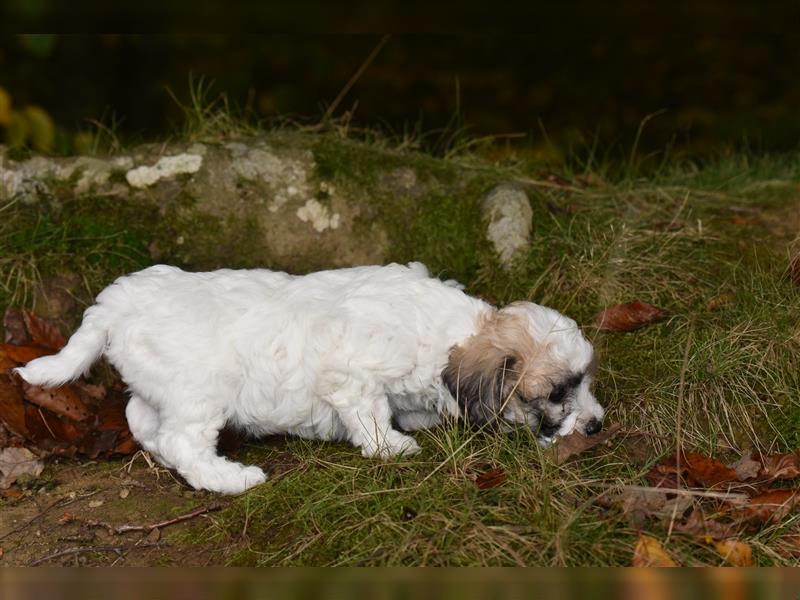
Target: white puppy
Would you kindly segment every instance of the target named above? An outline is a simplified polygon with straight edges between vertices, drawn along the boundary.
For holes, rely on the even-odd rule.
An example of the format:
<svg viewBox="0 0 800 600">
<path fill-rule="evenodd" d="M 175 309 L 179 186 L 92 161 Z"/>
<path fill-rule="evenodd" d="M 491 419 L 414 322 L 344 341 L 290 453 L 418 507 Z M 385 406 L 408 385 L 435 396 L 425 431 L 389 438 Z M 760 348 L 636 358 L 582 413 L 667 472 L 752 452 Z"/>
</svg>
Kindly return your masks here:
<svg viewBox="0 0 800 600">
<path fill-rule="evenodd" d="M 350 441 L 367 457 L 388 457 L 420 451 L 415 440 L 394 428 L 411 431 L 436 425 L 444 419 L 463 417 L 473 424 L 501 429 L 520 422 L 533 429 L 543 445 L 576 429 L 591 434 L 600 430 L 604 412 L 590 391 L 593 350 L 572 320 L 551 309 L 522 301 L 500 309 L 465 294 L 456 283 L 431 278 L 424 264 L 412 263 L 407 267 L 395 264 L 326 271 L 299 277 L 266 270 L 225 270 L 191 274 L 174 267 L 158 265 L 119 279 L 100 293 L 67 345 L 56 355 L 37 359 L 16 371 L 29 383 L 56 387 L 81 375 L 103 353 L 118 370 L 132 393 L 126 413 L 134 438 L 162 464 L 174 468 L 194 487 L 225 493 L 239 493 L 267 479 L 261 469 L 227 460 L 216 453 L 217 434 L 226 423 L 256 435 L 288 433 L 314 439 Z"/>
</svg>

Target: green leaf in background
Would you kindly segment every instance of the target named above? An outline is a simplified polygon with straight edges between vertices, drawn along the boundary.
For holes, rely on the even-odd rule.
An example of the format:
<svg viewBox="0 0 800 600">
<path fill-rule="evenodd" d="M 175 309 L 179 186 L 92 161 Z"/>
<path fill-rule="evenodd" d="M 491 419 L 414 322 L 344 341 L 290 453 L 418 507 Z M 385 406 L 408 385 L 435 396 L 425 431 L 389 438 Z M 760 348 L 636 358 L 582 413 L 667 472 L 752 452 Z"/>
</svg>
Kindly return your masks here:
<svg viewBox="0 0 800 600">
<path fill-rule="evenodd" d="M 9 93 L 4 88 L 0 87 L 0 126 L 7 126 L 11 119 L 11 98 Z"/>
<path fill-rule="evenodd" d="M 11 111 L 9 121 L 6 128 L 5 135 L 5 140 L 8 145 L 14 147 L 24 146 L 27 139 L 29 130 L 27 120 L 23 114 L 19 111 Z"/>
<path fill-rule="evenodd" d="M 29 132 L 29 143 L 32 149 L 41 152 L 51 152 L 54 146 L 55 136 L 55 126 L 53 120 L 45 110 L 37 106 L 32 105 L 24 107 L 23 112 L 28 124 Z"/>
<path fill-rule="evenodd" d="M 58 36 L 51 34 L 24 34 L 19 36 L 20 45 L 30 53 L 38 58 L 47 58 L 50 54 Z"/>
</svg>

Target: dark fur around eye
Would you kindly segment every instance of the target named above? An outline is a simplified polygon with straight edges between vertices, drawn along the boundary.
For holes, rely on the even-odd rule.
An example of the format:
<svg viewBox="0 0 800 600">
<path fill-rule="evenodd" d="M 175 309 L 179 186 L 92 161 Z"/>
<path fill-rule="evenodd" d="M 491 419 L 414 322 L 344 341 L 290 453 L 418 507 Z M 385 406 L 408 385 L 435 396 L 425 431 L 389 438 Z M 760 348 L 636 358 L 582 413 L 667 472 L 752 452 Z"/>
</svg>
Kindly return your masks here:
<svg viewBox="0 0 800 600">
<path fill-rule="evenodd" d="M 559 385 L 552 390 L 548 397 L 548 401 L 555 404 L 559 404 L 563 403 L 566 397 L 568 390 L 567 386 L 563 385 Z"/>
<path fill-rule="evenodd" d="M 567 397 L 575 388 L 579 386 L 583 378 L 583 374 L 576 374 L 571 376 L 554 387 L 548 397 L 548 401 L 554 404 L 560 404 L 564 402 Z"/>
</svg>

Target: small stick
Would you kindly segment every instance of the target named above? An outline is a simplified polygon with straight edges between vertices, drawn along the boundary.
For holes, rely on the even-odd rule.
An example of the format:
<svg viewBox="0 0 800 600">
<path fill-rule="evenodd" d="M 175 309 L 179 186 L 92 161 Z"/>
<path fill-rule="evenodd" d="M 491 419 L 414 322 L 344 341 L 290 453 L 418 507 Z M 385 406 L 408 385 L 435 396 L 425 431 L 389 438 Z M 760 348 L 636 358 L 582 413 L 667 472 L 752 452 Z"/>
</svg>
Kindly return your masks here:
<svg viewBox="0 0 800 600">
<path fill-rule="evenodd" d="M 155 543 L 121 546 L 81 546 L 73 547 L 53 553 L 29 563 L 28 566 L 32 567 L 51 560 L 65 556 L 93 552 L 114 552 L 119 555 L 134 549 L 161 546 L 165 544 L 162 542 L 155 542 Z"/>
<path fill-rule="evenodd" d="M 337 107 L 352 87 L 360 78 L 378 54 L 382 48 L 390 38 L 392 34 L 385 34 L 350 79 L 345 85 L 328 108 L 318 126 L 319 127 L 327 123 L 331 118 Z"/>
<path fill-rule="evenodd" d="M 679 488 L 653 487 L 630 485 L 614 486 L 616 485 L 602 485 L 608 489 L 618 489 L 628 491 L 638 491 L 648 493 L 667 493 L 671 494 L 713 498 L 735 502 L 746 503 L 749 498 L 746 494 L 733 492 L 720 492 L 693 490 Z"/>
<path fill-rule="evenodd" d="M 105 522 L 90 520 L 84 521 L 91 527 L 97 527 L 106 528 L 112 534 L 118 535 L 129 532 L 150 532 L 155 529 L 160 529 L 164 527 L 192 519 L 198 516 L 219 510 L 223 507 L 219 504 L 214 504 L 209 506 L 200 508 L 190 513 L 156 523 L 143 525 L 130 524 L 126 524 L 115 526 Z"/>
</svg>

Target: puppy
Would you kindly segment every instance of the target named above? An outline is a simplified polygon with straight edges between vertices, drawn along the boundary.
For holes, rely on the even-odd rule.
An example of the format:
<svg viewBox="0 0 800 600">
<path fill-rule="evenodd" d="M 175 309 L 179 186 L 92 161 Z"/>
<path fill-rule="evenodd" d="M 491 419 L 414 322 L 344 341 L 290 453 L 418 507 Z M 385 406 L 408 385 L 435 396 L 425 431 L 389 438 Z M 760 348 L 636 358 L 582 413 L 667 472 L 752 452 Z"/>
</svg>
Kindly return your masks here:
<svg viewBox="0 0 800 600">
<path fill-rule="evenodd" d="M 57 387 L 83 374 L 100 355 L 106 355 L 128 385 L 131 395 L 125 414 L 135 439 L 163 465 L 176 469 L 192 487 L 235 495 L 266 480 L 263 470 L 227 460 L 216 453 L 217 434 L 226 423 L 245 430 L 252 435 L 291 434 L 313 439 L 346 440 L 360 448 L 363 456 L 386 458 L 420 451 L 415 439 L 403 433 L 437 425 L 445 419 L 463 418 L 473 425 L 502 430 L 519 424 L 533 429 L 542 445 L 575 430 L 591 434 L 601 429 L 604 412 L 590 391 L 594 352 L 574 321 L 551 309 L 521 301 L 499 309 L 464 293 L 458 283 L 431 278 L 424 264 L 346 268 L 299 276 L 259 269 L 190 273 L 161 264 L 118 279 L 99 294 L 94 305 L 86 310 L 82 324 L 58 355 L 39 358 L 16 370 L 28 383 Z"/>
</svg>

